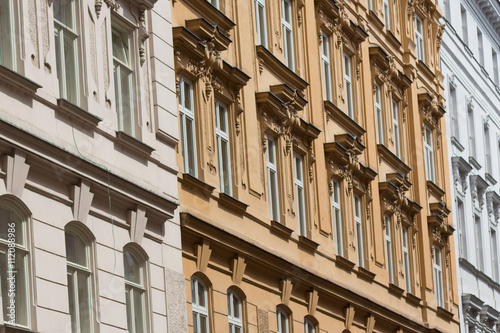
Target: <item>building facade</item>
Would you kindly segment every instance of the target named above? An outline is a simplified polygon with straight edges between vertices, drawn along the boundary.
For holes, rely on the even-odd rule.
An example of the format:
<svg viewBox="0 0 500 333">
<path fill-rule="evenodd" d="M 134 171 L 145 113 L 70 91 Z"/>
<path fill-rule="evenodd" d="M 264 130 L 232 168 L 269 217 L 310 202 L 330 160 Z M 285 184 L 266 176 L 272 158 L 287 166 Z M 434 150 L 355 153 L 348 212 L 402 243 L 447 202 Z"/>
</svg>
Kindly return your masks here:
<svg viewBox="0 0 500 333">
<path fill-rule="evenodd" d="M 461 302 L 461 328 L 463 332 L 497 332 L 500 328 L 500 294 L 498 258 L 498 224 L 500 217 L 500 186 L 498 182 L 500 178 L 500 95 L 498 54 L 500 54 L 500 3 L 496 1 L 448 1 L 441 2 L 446 26 L 442 44 L 442 71 L 445 80 L 448 139 L 453 200 L 453 214 L 456 227 L 456 252 L 458 272 L 458 286 Z"/>
<path fill-rule="evenodd" d="M 0 332 L 185 332 L 187 327 L 184 282 L 182 267 L 175 152 L 178 136 L 174 73 L 169 1 L 131 0 L 0 0 L 0 153 L 1 157 L 0 188 L 0 266 L 1 302 Z"/>
<path fill-rule="evenodd" d="M 448 156 L 444 115 L 444 88 L 439 55 L 444 26 L 437 23 L 442 14 L 435 1 L 414 1 L 246 0 L 172 0 L 172 21 L 180 140 L 177 151 L 181 231 L 189 332 L 310 332 L 459 332 L 458 296 L 455 264 Z"/>
</svg>

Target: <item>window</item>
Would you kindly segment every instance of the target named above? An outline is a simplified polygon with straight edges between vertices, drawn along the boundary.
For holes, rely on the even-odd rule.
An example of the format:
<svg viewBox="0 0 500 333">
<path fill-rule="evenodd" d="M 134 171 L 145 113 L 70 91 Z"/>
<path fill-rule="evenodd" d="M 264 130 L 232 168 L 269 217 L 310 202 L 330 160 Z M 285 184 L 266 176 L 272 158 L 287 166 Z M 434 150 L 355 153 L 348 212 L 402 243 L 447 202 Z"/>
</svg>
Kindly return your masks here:
<svg viewBox="0 0 500 333">
<path fill-rule="evenodd" d="M 437 302 L 437 306 L 442 307 L 444 306 L 443 283 L 442 270 L 442 256 L 441 249 L 436 246 L 434 246 L 434 276 L 435 290 Z"/>
<path fill-rule="evenodd" d="M 207 2 L 211 3 L 215 8 L 219 9 L 219 0 L 207 0 Z"/>
<path fill-rule="evenodd" d="M 479 215 L 475 215 L 474 224 L 475 245 L 476 247 L 476 263 L 477 267 L 475 267 L 479 270 L 483 270 L 483 261 L 482 244 L 482 240 L 481 219 Z"/>
<path fill-rule="evenodd" d="M 199 333 L 209 333 L 209 324 L 208 301 L 208 296 L 207 289 L 205 285 L 200 279 L 196 277 L 192 277 L 191 281 L 192 303 L 193 322 L 194 332 Z"/>
<path fill-rule="evenodd" d="M 340 186 L 339 182 L 335 179 L 333 179 L 332 184 L 332 203 L 333 221 L 335 230 L 336 250 L 337 255 L 343 256 L 343 245 L 342 224 L 340 194 Z"/>
<path fill-rule="evenodd" d="M 309 319 L 305 318 L 304 321 L 304 333 L 316 333 L 315 326 Z"/>
<path fill-rule="evenodd" d="M 147 332 L 146 319 L 146 302 L 145 273 L 144 262 L 132 252 L 125 249 L 123 253 L 124 265 L 125 293 L 126 297 L 127 319 L 127 325 L 129 333 L 140 333 Z"/>
<path fill-rule="evenodd" d="M 400 133 L 399 120 L 398 105 L 396 101 L 392 99 L 393 120 L 393 126 L 394 140 L 396 155 L 399 158 L 401 158 L 401 142 Z"/>
<path fill-rule="evenodd" d="M 3 321 L 17 326 L 30 327 L 29 297 L 29 284 L 28 245 L 27 226 L 26 219 L 16 210 L 2 203 L 0 205 L 0 292 L 2 299 L 3 310 L 2 308 Z M 12 292 L 11 286 L 15 288 L 15 317 L 9 316 L 12 312 L 9 308 Z M 11 243 L 12 239 L 15 242 Z"/>
<path fill-rule="evenodd" d="M 180 94 L 179 92 L 179 110 L 180 116 L 181 144 L 184 168 L 184 172 L 196 177 L 197 176 L 196 159 L 196 148 L 195 125 L 193 94 L 193 90 L 192 83 L 184 78 L 180 76 L 179 81 Z"/>
<path fill-rule="evenodd" d="M 466 251 L 467 253 L 467 246 L 466 235 L 465 222 L 464 205 L 462 201 L 463 200 L 457 199 L 457 219 L 458 231 L 459 251 L 460 257 L 466 258 L 467 256 Z"/>
<path fill-rule="evenodd" d="M 409 247 L 408 234 L 408 230 L 404 225 L 402 228 L 402 242 L 403 258 L 404 270 L 406 286 L 406 291 L 410 293 L 411 293 L 411 275 L 410 268 Z"/>
<path fill-rule="evenodd" d="M 499 83 L 499 79 L 498 66 L 498 59 L 496 51 L 493 48 L 492 50 L 492 67 L 494 82 L 498 87 Z"/>
<path fill-rule="evenodd" d="M 424 40 L 423 37 L 423 23 L 420 17 L 419 16 L 415 16 L 415 39 L 417 55 L 417 59 L 420 61 L 425 62 Z"/>
<path fill-rule="evenodd" d="M 449 21 L 451 20 L 451 16 L 450 12 L 451 8 L 450 5 L 450 1 L 453 1 L 451 0 L 443 0 L 444 4 L 444 14 L 445 18 Z"/>
<path fill-rule="evenodd" d="M 228 291 L 227 295 L 228 305 L 228 313 L 229 329 L 229 333 L 243 333 L 242 305 L 240 298 L 232 291 Z"/>
<path fill-rule="evenodd" d="M 277 169 L 276 150 L 276 145 L 275 140 L 272 136 L 267 136 L 267 148 L 266 152 L 267 162 L 267 169 L 268 191 L 268 197 L 270 208 L 270 215 L 272 220 L 279 222 L 280 220 L 279 198 L 278 181 Z"/>
<path fill-rule="evenodd" d="M 482 32 L 478 29 L 477 28 L 477 33 L 478 49 L 478 53 L 479 61 L 480 65 L 484 67 L 484 56 L 483 41 Z"/>
<path fill-rule="evenodd" d="M 115 101 L 118 120 L 119 130 L 124 132 L 132 136 L 135 136 L 134 96 L 132 63 L 130 49 L 130 40 L 129 33 L 114 26 L 112 28 L 113 61 L 115 92 Z"/>
<path fill-rule="evenodd" d="M 14 0 L 0 0 L 0 64 L 9 68 L 16 71 L 16 32 L 14 24 L 15 11 L 14 10 Z"/>
<path fill-rule="evenodd" d="M 463 41 L 467 46 L 468 44 L 468 37 L 467 18 L 467 14 L 466 10 L 463 6 L 462 4 L 460 5 L 461 11 L 462 30 L 462 35 Z"/>
<path fill-rule="evenodd" d="M 368 6 L 369 10 L 373 10 L 373 0 L 368 0 Z"/>
<path fill-rule="evenodd" d="M 307 236 L 306 219 L 305 198 L 303 178 L 303 158 L 295 153 L 294 156 L 294 160 L 295 190 L 297 206 L 297 216 L 299 231 L 299 235 L 303 236 Z"/>
<path fill-rule="evenodd" d="M 492 279 L 496 282 L 498 282 L 498 255 L 497 240 L 496 231 L 492 228 L 490 228 L 491 251 L 492 269 Z"/>
<path fill-rule="evenodd" d="M 220 191 L 230 195 L 232 194 L 231 173 L 231 163 L 229 139 L 228 114 L 227 107 L 223 104 L 216 100 L 215 103 L 216 129 L 216 133 L 218 156 L 219 173 L 220 183 Z"/>
<path fill-rule="evenodd" d="M 389 275 L 389 279 L 390 283 L 394 283 L 393 257 L 392 249 L 391 228 L 391 220 L 390 216 L 386 215 L 384 216 L 386 226 L 385 227 L 385 243 L 386 247 L 387 267 Z"/>
<path fill-rule="evenodd" d="M 454 138 L 459 139 L 459 120 L 457 111 L 456 98 L 456 89 L 450 83 L 449 88 L 449 93 L 448 100 L 449 110 L 451 118 L 451 133 Z"/>
<path fill-rule="evenodd" d="M 384 144 L 383 123 L 383 118 L 381 100 L 381 89 L 379 84 L 377 82 L 375 92 L 375 105 L 377 121 L 377 127 L 378 143 L 380 144 Z"/>
<path fill-rule="evenodd" d="M 282 309 L 281 308 L 277 308 L 277 333 L 289 333 L 289 317 L 287 313 Z"/>
<path fill-rule="evenodd" d="M 468 117 L 468 124 L 467 122 L 468 127 L 468 131 L 469 141 L 468 139 L 469 147 L 469 155 L 475 158 L 476 156 L 476 150 L 475 135 L 474 116 L 473 109 L 469 107 L 467 115 Z"/>
<path fill-rule="evenodd" d="M 266 10 L 265 3 L 266 5 L 266 0 L 255 0 L 255 7 L 256 27 L 258 39 L 258 44 L 267 47 L 267 33 L 266 14 Z"/>
<path fill-rule="evenodd" d="M 391 30 L 390 19 L 390 15 L 389 0 L 384 0 L 383 7 L 384 5 L 384 15 L 386 28 L 387 30 Z"/>
<path fill-rule="evenodd" d="M 329 36 L 322 31 L 322 42 L 321 49 L 322 69 L 323 76 L 324 94 L 324 100 L 332 101 L 331 73 L 330 64 L 330 49 Z"/>
<path fill-rule="evenodd" d="M 295 66 L 294 63 L 294 44 L 293 40 L 294 38 L 293 34 L 292 17 L 292 5 L 290 0 L 282 0 L 282 25 L 284 49 L 284 53 L 286 65 L 293 71 Z"/>
<path fill-rule="evenodd" d="M 357 245 L 358 249 L 358 264 L 360 267 L 364 267 L 364 257 L 363 234 L 362 224 L 361 209 L 361 199 L 356 193 L 354 196 L 354 212 L 356 232 Z"/>
<path fill-rule="evenodd" d="M 424 126 L 424 140 L 425 154 L 426 168 L 427 180 L 434 182 L 435 180 L 434 165 L 433 142 L 432 133 L 431 129 L 427 126 Z"/>
<path fill-rule="evenodd" d="M 92 273 L 90 263 L 90 247 L 82 238 L 75 233 L 66 231 L 65 238 L 66 249 L 67 271 L 68 293 L 72 332 L 79 333 L 93 332 L 93 320 L 92 311 L 93 307 L 91 281 Z"/>
<path fill-rule="evenodd" d="M 346 98 L 346 105 L 349 117 L 354 118 L 353 103 L 352 79 L 351 72 L 351 57 L 346 53 L 345 52 L 343 56 L 344 62 L 344 82 Z"/>
<path fill-rule="evenodd" d="M 77 11 L 75 0 L 55 0 L 53 8 L 54 12 L 54 23 L 55 43 L 56 61 L 57 75 L 59 82 L 59 87 L 60 97 L 65 99 L 72 103 L 79 105 L 80 100 L 79 77 L 79 64 L 78 57 L 80 53 L 78 47 L 78 42 L 77 19 L 76 15 Z"/>
<path fill-rule="evenodd" d="M 490 138 L 489 129 L 485 124 L 484 129 L 484 133 L 485 153 L 485 169 L 486 173 L 492 174 L 492 162 L 491 155 L 492 151 L 491 150 Z"/>
</svg>

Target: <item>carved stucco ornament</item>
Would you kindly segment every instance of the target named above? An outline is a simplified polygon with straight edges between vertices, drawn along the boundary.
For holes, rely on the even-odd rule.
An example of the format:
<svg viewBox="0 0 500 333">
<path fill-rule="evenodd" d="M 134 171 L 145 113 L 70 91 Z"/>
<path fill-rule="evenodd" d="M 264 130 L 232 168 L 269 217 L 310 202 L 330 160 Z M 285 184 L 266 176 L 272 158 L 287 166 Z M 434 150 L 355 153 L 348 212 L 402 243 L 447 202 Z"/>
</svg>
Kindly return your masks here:
<svg viewBox="0 0 500 333">
<path fill-rule="evenodd" d="M 139 47 L 140 65 L 142 66 L 144 63 L 146 59 L 145 52 L 145 41 L 149 38 L 149 34 L 146 27 L 146 12 L 145 8 L 142 8 L 139 13 L 139 37 L 140 43 Z"/>
<path fill-rule="evenodd" d="M 117 11 L 120 7 L 120 6 L 117 0 L 104 0 L 105 2 L 108 6 L 110 8 L 115 11 Z"/>
</svg>

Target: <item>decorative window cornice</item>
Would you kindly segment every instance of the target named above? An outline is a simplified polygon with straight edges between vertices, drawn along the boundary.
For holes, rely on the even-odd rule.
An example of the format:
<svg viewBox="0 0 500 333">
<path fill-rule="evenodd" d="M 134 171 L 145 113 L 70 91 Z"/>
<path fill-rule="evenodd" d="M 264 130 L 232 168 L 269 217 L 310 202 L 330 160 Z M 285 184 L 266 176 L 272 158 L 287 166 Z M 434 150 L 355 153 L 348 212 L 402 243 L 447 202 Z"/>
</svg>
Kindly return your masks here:
<svg viewBox="0 0 500 333">
<path fill-rule="evenodd" d="M 470 182 L 472 201 L 474 207 L 477 199 L 479 205 L 479 209 L 482 210 L 484 205 L 484 195 L 488 187 L 488 184 L 481 176 L 477 175 L 473 175 L 469 176 Z"/>
<path fill-rule="evenodd" d="M 500 196 L 494 191 L 490 191 L 486 193 L 487 206 L 488 214 L 490 221 L 496 226 L 500 220 Z"/>
<path fill-rule="evenodd" d="M 474 295 L 472 294 L 464 294 L 463 296 L 462 294 L 462 299 L 463 309 L 465 316 L 470 316 L 475 321 L 477 317 L 482 308 L 484 302 L 482 301 Z"/>
<path fill-rule="evenodd" d="M 466 180 L 468 175 L 472 169 L 472 166 L 468 163 L 461 157 L 452 157 L 452 165 L 454 184 L 456 190 L 458 190 L 459 180 L 461 184 L 460 192 L 465 194 L 468 187 L 467 180 Z"/>
</svg>

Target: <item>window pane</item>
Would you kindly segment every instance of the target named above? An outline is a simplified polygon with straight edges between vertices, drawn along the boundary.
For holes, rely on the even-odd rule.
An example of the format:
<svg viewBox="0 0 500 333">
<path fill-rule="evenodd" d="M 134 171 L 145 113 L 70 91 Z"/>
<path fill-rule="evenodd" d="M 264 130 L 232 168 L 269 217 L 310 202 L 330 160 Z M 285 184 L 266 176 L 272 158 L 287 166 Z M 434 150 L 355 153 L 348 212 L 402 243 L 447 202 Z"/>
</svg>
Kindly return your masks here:
<svg viewBox="0 0 500 333">
<path fill-rule="evenodd" d="M 208 320 L 207 316 L 201 315 L 200 316 L 200 321 L 201 319 L 200 326 L 200 333 L 208 333 Z"/>
<path fill-rule="evenodd" d="M 135 331 L 136 333 L 140 333 L 145 332 L 144 312 L 145 310 L 144 293 L 141 291 L 134 288 L 132 291 L 134 294 L 134 308 L 135 312 L 134 317 L 134 323 Z"/>
<path fill-rule="evenodd" d="M 11 17 L 14 17 L 13 12 L 12 4 L 12 0 L 0 0 L 0 64 L 15 70 L 15 62 L 14 58 L 15 50 L 14 37 L 15 39 L 15 31 L 12 24 Z"/>
<path fill-rule="evenodd" d="M 91 309 L 89 281 L 89 277 L 82 273 L 78 273 L 77 277 L 78 289 L 78 302 L 80 325 L 80 333 L 91 333 Z"/>
<path fill-rule="evenodd" d="M 136 283 L 137 284 L 142 285 L 142 266 L 140 262 L 136 258 L 136 257 L 129 252 L 125 250 L 123 254 L 124 258 L 124 272 L 125 280 Z"/>
<path fill-rule="evenodd" d="M 126 285 L 126 289 L 125 293 L 126 301 L 127 321 L 127 326 L 130 332 L 133 326 L 134 314 L 135 312 L 133 308 L 133 294 L 132 290 L 130 286 Z"/>
<path fill-rule="evenodd" d="M 86 267 L 87 267 L 88 263 L 87 256 L 87 249 L 86 245 L 83 240 L 79 237 L 67 232 L 65 236 L 66 238 L 66 253 L 67 261 Z"/>
<path fill-rule="evenodd" d="M 127 66 L 130 66 L 129 55 L 128 36 L 122 36 L 125 34 L 115 29 L 113 29 L 112 35 L 112 39 L 113 57 L 117 59 Z"/>
<path fill-rule="evenodd" d="M 194 137 L 194 123 L 191 119 L 186 117 L 186 129 L 187 149 L 188 163 L 189 167 L 187 171 L 190 175 L 195 175 L 195 162 L 194 157 L 195 159 L 194 141 L 193 143 Z"/>
<path fill-rule="evenodd" d="M 77 310 L 75 297 L 76 287 L 74 283 L 74 277 L 77 273 L 74 271 L 69 271 L 69 269 L 67 274 L 68 290 L 69 306 L 71 321 L 72 332 L 77 332 L 78 329 L 77 326 L 78 325 L 76 312 Z"/>
<path fill-rule="evenodd" d="M 240 303 L 239 299 L 233 294 L 233 308 L 234 314 L 233 312 L 233 317 L 237 318 L 241 318 L 240 309 L 241 304 Z"/>
<path fill-rule="evenodd" d="M 75 104 L 78 104 L 77 78 L 77 73 L 76 60 L 77 55 L 76 52 L 76 39 L 64 33 L 64 48 L 65 72 L 66 76 L 64 81 L 66 82 L 66 94 L 64 97 L 69 101 Z"/>
<path fill-rule="evenodd" d="M 121 104 L 120 115 L 122 118 L 122 130 L 126 133 L 133 136 L 135 131 L 134 130 L 134 118 L 132 100 L 132 75 L 125 68 L 121 68 L 120 73 L 120 78 L 121 82 L 120 86 L 121 90 L 119 93 L 121 100 Z"/>
<path fill-rule="evenodd" d="M 73 13 L 74 2 L 73 0 L 54 0 L 54 18 L 69 28 L 74 30 L 75 22 Z"/>
<path fill-rule="evenodd" d="M 205 288 L 201 283 L 197 281 L 198 289 L 198 303 L 197 305 L 201 307 L 206 307 L 205 292 Z"/>
</svg>

